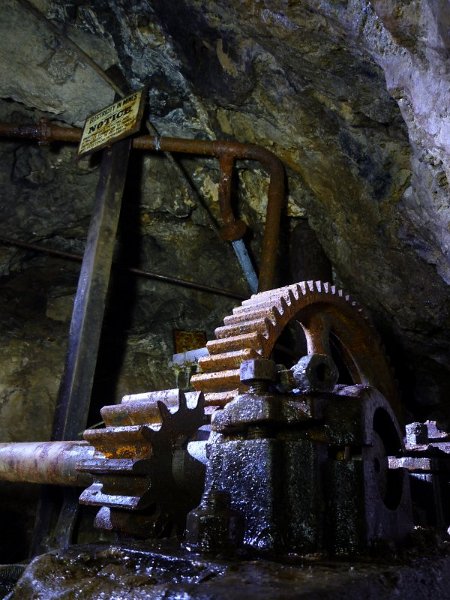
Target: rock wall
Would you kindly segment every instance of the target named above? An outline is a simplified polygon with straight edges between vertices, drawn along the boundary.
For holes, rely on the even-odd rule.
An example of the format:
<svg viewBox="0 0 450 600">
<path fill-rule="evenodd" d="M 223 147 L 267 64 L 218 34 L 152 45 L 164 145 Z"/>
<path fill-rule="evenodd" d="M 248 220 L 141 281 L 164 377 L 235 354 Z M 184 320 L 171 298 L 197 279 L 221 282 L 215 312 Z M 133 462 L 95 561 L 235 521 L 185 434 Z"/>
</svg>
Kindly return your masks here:
<svg viewBox="0 0 450 600">
<path fill-rule="evenodd" d="M 181 0 L 68 2 L 64 0 L 33 0 L 36 5 L 104 68 L 117 64 L 132 87 L 149 86 L 149 116 L 160 134 L 185 137 L 230 138 L 260 144 L 277 154 L 287 167 L 289 194 L 283 232 L 283 263 L 297 264 L 295 229 L 307 219 L 332 265 L 335 280 L 369 308 L 396 366 L 406 406 L 417 416 L 447 418 L 449 383 L 449 208 L 448 195 L 449 143 L 448 4 L 443 1 L 347 1 Z M 0 245 L 1 305 L 0 411 L 3 440 L 47 438 L 63 362 L 64 348 L 78 271 L 77 264 Z M 134 154 L 124 204 L 117 258 L 123 263 L 247 293 L 231 249 L 218 239 L 199 200 L 160 157 Z M 99 404 L 111 403 L 125 393 L 175 385 L 175 376 L 169 367 L 173 328 L 205 330 L 209 336 L 235 303 L 231 300 L 152 281 L 116 274 L 109 302 L 95 391 Z M 5 0 L 0 10 L 1 120 L 31 122 L 43 116 L 70 125 L 80 125 L 87 115 L 110 102 L 114 93 L 81 59 L 16 0 Z M 83 250 L 98 173 L 96 159 L 77 161 L 69 146 L 49 147 L 1 140 L 0 234 L 80 254 Z M 266 175 L 244 162 L 240 167 L 239 209 L 254 231 L 252 249 L 258 257 L 265 207 Z M 217 166 L 211 161 L 183 161 L 184 169 L 211 213 L 217 216 Z M 281 283 L 293 276 L 284 268 Z"/>
<path fill-rule="evenodd" d="M 448 31 L 448 4 L 443 2 L 338 2 L 216 2 L 209 4 L 189 1 L 176 9 L 169 3 L 155 1 L 154 6 L 180 57 L 183 71 L 204 103 L 218 135 L 224 132 L 270 146 L 287 164 L 293 203 L 305 211 L 335 269 L 337 279 L 370 308 L 394 355 L 408 407 L 424 414 L 444 402 L 448 391 L 448 338 L 449 316 L 448 272 L 448 91 Z M 192 28 L 182 28 L 189 15 Z"/>
</svg>

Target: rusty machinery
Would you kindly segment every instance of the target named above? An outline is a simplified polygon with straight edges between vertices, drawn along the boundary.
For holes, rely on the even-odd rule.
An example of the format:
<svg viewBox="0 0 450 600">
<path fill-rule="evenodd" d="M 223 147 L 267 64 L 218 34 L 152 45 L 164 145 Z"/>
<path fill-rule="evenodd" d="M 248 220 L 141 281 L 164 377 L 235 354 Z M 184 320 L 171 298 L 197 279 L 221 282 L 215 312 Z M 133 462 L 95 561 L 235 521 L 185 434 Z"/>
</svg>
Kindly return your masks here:
<svg viewBox="0 0 450 600">
<path fill-rule="evenodd" d="M 232 209 L 232 187 L 231 182 L 234 164 L 239 160 L 249 160 L 258 162 L 266 171 L 269 177 L 269 183 L 267 191 L 266 223 L 262 243 L 258 287 L 258 291 L 270 289 L 274 283 L 281 213 L 284 200 L 284 186 L 285 174 L 283 164 L 273 153 L 258 145 L 241 143 L 236 141 L 206 140 L 152 136 L 140 136 L 132 138 L 132 149 L 162 153 L 174 153 L 218 158 L 220 167 L 219 200 L 222 223 L 219 232 L 222 239 L 231 242 L 237 242 L 243 239 L 247 225 L 242 221 L 234 217 Z M 79 143 L 82 132 L 79 128 L 57 126 L 43 118 L 38 124 L 22 125 L 7 123 L 0 123 L 0 136 L 13 139 L 32 140 L 47 144 L 55 142 Z M 166 277 L 167 282 L 175 279 Z M 155 275 L 160 279 L 164 279 L 161 275 Z M 209 286 L 201 286 L 205 290 Z"/>
<path fill-rule="evenodd" d="M 284 171 L 282 163 L 274 154 L 258 146 L 231 141 L 215 141 L 160 137 L 160 135 L 135 138 L 126 142 L 120 141 L 104 151 L 96 191 L 96 198 L 88 233 L 70 327 L 68 349 L 63 377 L 59 388 L 51 439 L 57 441 L 66 441 L 75 438 L 86 426 L 107 290 L 113 255 L 113 251 L 128 157 L 131 143 L 134 148 L 166 153 L 171 152 L 208 156 L 218 159 L 220 168 L 219 201 L 222 223 L 220 232 L 212 216 L 213 226 L 223 239 L 231 242 L 252 291 L 268 289 L 273 286 L 277 243 L 284 192 Z M 246 225 L 234 217 L 232 209 L 232 179 L 236 160 L 257 160 L 268 172 L 266 225 L 262 245 L 260 274 L 257 280 L 243 241 Z M 39 505 L 32 545 L 32 554 L 40 553 L 46 545 L 54 514 L 59 513 L 58 524 L 54 532 L 59 545 L 68 545 L 77 515 L 77 501 L 72 490 L 65 489 L 62 508 L 58 506 L 58 502 L 51 490 L 44 487 Z M 42 120 L 39 125 L 25 126 L 0 123 L 0 135 L 13 138 L 37 140 L 43 143 L 58 141 L 72 142 L 80 140 L 81 130 L 57 126 Z M 138 271 L 138 274 L 227 296 L 230 292 L 169 277 Z M 6 239 L 6 243 L 31 248 L 27 243 Z M 79 258 L 62 253 L 67 259 Z"/>
<path fill-rule="evenodd" d="M 209 355 L 200 360 L 201 372 L 191 379 L 196 392 L 169 390 L 126 396 L 120 404 L 102 408 L 105 428 L 84 431 L 84 442 L 47 442 L 0 445 L 0 479 L 85 486 L 79 502 L 99 507 L 95 526 L 119 532 L 121 536 L 149 539 L 178 533 L 189 550 L 213 552 L 242 546 L 257 551 L 343 554 L 360 552 L 382 541 L 402 541 L 416 524 L 449 525 L 445 495 L 448 478 L 445 437 L 420 424 L 409 426 L 406 450 L 399 422 L 401 410 L 394 379 L 380 343 L 362 310 L 348 296 L 328 283 L 303 282 L 252 296 L 233 311 L 216 330 L 216 339 L 208 342 Z M 428 491 L 427 506 L 416 492 L 417 482 Z M 434 435 L 436 443 L 430 453 L 429 441 Z M 304 336 L 306 347 L 297 341 Z"/>
<path fill-rule="evenodd" d="M 394 380 L 379 340 L 359 307 L 346 294 L 327 283 L 303 282 L 272 291 L 285 171 L 278 159 L 269 152 L 254 145 L 161 137 L 157 135 L 134 138 L 132 144 L 135 149 L 215 156 L 220 162 L 219 196 L 223 220 L 222 237 L 234 243 L 242 239 L 245 224 L 235 220 L 230 206 L 232 170 L 236 159 L 258 160 L 270 175 L 265 231 L 262 247 L 259 290 L 266 290 L 244 301 L 216 330 L 216 339 L 208 343 L 209 355 L 200 360 L 201 372 L 191 379 L 196 391 L 166 390 L 124 397 L 121 404 L 102 408 L 105 428 L 84 431 L 84 442 L 68 441 L 0 444 L 0 479 L 85 487 L 79 501 L 97 507 L 96 526 L 137 538 L 167 537 L 176 531 L 190 550 L 212 552 L 244 547 L 257 551 L 343 554 L 362 551 L 380 541 L 403 540 L 416 522 L 446 528 L 449 518 L 445 495 L 448 485 L 447 439 L 431 424 L 411 424 L 407 429 L 407 445 L 403 441 L 401 409 Z M 80 131 L 43 122 L 37 126 L 0 125 L 0 135 L 44 141 L 79 141 Z M 110 84 L 110 78 L 68 38 L 69 45 Z"/>
</svg>

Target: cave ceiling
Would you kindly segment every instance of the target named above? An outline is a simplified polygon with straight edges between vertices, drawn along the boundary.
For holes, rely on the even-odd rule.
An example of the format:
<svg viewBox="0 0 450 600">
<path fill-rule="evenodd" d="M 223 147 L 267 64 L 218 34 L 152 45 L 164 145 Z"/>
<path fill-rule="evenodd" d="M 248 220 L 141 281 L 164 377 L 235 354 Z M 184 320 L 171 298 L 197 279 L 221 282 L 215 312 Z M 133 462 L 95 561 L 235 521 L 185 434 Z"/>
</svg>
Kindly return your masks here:
<svg viewBox="0 0 450 600">
<path fill-rule="evenodd" d="M 445 0 L 328 0 L 233 0 L 208 2 L 200 0 L 142 0 L 130 3 L 123 0 L 68 1 L 33 0 L 35 4 L 103 67 L 118 65 L 132 88 L 148 85 L 150 118 L 161 135 L 233 139 L 263 145 L 283 160 L 288 175 L 287 236 L 297 220 L 307 218 L 329 258 L 337 282 L 368 308 L 400 368 L 400 379 L 418 405 L 433 407 L 444 401 L 449 390 L 450 310 L 450 211 L 448 183 L 450 147 L 449 40 L 450 6 Z M 0 27 L 1 118 L 41 116 L 79 127 L 87 116 L 111 102 L 114 94 L 105 82 L 16 0 L 3 0 Z M 4 146 L 2 180 L 9 195 L 14 190 L 5 173 L 8 168 L 34 186 L 34 202 L 43 202 L 36 218 L 21 235 L 33 239 L 33 228 L 39 228 L 40 237 L 63 236 L 88 216 L 76 192 L 65 224 L 46 214 L 40 185 L 61 186 L 49 158 L 44 166 L 39 151 L 14 147 L 14 158 L 9 158 L 10 147 Z M 27 205 L 20 204 L 22 213 L 2 200 L 2 225 L 20 233 Z M 247 210 L 260 223 L 264 213 L 259 186 L 248 179 Z M 178 191 L 165 208 L 167 219 L 196 211 Z M 160 204 L 162 191 L 153 195 L 146 187 L 143 202 Z M 87 186 L 93 174 L 86 165 L 82 180 Z"/>
</svg>

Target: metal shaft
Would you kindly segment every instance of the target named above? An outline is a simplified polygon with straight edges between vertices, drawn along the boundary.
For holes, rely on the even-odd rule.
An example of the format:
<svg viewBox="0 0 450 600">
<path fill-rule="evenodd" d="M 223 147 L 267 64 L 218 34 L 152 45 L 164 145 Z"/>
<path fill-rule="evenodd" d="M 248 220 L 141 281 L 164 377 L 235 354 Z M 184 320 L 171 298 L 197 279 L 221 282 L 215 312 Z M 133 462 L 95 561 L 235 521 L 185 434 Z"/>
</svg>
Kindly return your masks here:
<svg viewBox="0 0 450 600">
<path fill-rule="evenodd" d="M 127 170 L 131 139 L 125 139 L 104 150 L 97 187 L 95 203 L 90 225 L 72 314 L 65 368 L 59 390 L 52 435 L 53 440 L 75 440 L 86 427 L 89 411 L 91 394 L 96 364 L 117 229 Z M 39 554 L 53 544 L 59 547 L 67 547 L 71 542 L 78 511 L 77 495 L 73 489 L 66 488 L 63 495 L 63 503 L 61 509 L 53 491 L 46 486 L 42 492 L 37 512 L 31 551 L 32 555 Z M 53 513 L 59 515 L 52 540 L 48 543 Z"/>
<path fill-rule="evenodd" d="M 0 444 L 0 481 L 22 482 L 71 486 L 86 486 L 92 484 L 92 477 L 87 473 L 81 473 L 76 470 L 76 465 L 81 461 L 92 459 L 95 449 L 86 442 L 82 441 L 78 442 L 68 441 L 64 442 L 40 442 L 6 443 Z"/>
<path fill-rule="evenodd" d="M 258 278 L 243 239 L 238 239 L 231 242 L 235 253 L 241 267 L 250 289 L 252 294 L 256 294 L 258 290 Z"/>
</svg>

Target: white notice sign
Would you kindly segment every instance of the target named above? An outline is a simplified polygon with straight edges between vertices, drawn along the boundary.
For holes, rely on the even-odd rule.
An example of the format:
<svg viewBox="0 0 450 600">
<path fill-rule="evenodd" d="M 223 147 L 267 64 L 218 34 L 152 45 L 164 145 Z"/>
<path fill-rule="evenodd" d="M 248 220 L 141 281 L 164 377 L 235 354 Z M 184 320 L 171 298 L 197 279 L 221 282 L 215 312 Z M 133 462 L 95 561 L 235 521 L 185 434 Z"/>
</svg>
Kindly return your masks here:
<svg viewBox="0 0 450 600">
<path fill-rule="evenodd" d="M 143 90 L 140 90 L 130 95 L 107 107 L 87 119 L 83 131 L 78 151 L 79 156 L 87 154 L 109 145 L 117 141 L 135 133 L 139 130 L 142 117 L 143 107 Z"/>
</svg>

